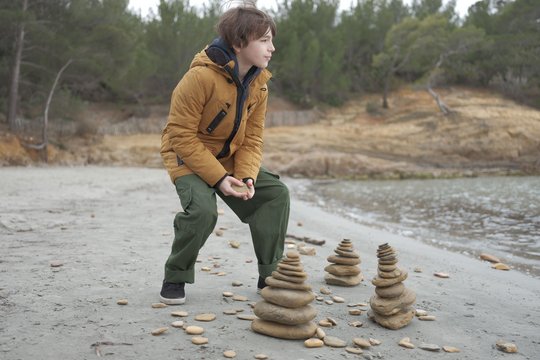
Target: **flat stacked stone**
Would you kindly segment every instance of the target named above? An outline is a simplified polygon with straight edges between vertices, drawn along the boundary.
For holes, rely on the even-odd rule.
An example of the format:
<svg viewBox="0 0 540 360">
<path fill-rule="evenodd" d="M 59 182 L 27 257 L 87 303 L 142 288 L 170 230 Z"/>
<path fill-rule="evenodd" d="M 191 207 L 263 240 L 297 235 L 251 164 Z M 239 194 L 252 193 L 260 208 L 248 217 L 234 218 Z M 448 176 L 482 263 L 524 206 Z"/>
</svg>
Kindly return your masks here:
<svg viewBox="0 0 540 360">
<path fill-rule="evenodd" d="M 358 285 L 364 278 L 358 265 L 361 262 L 359 254 L 354 249 L 351 240 L 347 239 L 343 239 L 334 251 L 335 255 L 331 255 L 326 259 L 332 264 L 325 267 L 326 274 L 325 276 L 325 280 L 327 284 L 352 287 Z"/>
<path fill-rule="evenodd" d="M 371 311 L 368 312 L 368 316 L 373 320 L 382 326 L 391 329 L 398 329 L 403 327 L 410 323 L 414 317 L 415 311 L 412 307 L 416 299 L 416 295 L 412 290 L 405 288 L 402 282 L 406 279 L 408 275 L 406 271 L 397 267 L 397 258 L 395 250 L 386 243 L 379 246 L 377 251 L 378 263 L 378 275 L 371 281 L 375 287 L 375 295 L 371 297 L 370 301 Z"/>
<path fill-rule="evenodd" d="M 261 290 L 261 295 L 264 300 L 257 302 L 254 308 L 254 313 L 259 317 L 252 322 L 251 327 L 253 331 L 278 338 L 287 339 L 308 339 L 316 333 L 317 325 L 312 321 L 317 313 L 315 308 L 309 304 L 316 298 L 310 285 L 306 284 L 307 275 L 303 270 L 298 252 L 291 251 L 278 263 L 276 271 L 264 280 L 268 286 Z"/>
</svg>

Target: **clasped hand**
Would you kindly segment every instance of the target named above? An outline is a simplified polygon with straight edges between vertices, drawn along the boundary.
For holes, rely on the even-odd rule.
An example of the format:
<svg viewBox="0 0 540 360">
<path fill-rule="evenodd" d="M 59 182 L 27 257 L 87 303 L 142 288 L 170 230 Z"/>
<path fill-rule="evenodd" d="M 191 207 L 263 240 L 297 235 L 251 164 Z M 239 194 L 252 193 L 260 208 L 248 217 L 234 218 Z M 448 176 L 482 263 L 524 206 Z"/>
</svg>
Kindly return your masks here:
<svg viewBox="0 0 540 360">
<path fill-rule="evenodd" d="M 255 189 L 253 184 L 253 180 L 248 179 L 245 184 L 247 186 L 247 190 L 240 192 L 236 191 L 233 186 L 239 187 L 243 187 L 245 185 L 242 181 L 235 178 L 231 176 L 227 176 L 220 184 L 218 188 L 225 196 L 231 196 L 243 199 L 244 200 L 248 200 L 252 198 L 255 193 Z"/>
</svg>

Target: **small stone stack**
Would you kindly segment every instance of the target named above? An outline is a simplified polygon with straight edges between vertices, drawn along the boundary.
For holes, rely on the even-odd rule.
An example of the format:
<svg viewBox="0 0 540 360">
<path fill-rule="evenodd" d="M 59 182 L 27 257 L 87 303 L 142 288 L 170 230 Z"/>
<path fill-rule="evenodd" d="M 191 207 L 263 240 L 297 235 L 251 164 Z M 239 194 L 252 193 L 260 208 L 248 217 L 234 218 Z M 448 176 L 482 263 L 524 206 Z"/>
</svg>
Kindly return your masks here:
<svg viewBox="0 0 540 360">
<path fill-rule="evenodd" d="M 328 272 L 325 276 L 325 280 L 327 284 L 343 286 L 356 286 L 363 280 L 363 276 L 358 265 L 361 261 L 358 253 L 354 251 L 352 243 L 350 239 L 343 239 L 334 251 L 338 255 L 331 255 L 326 259 L 332 264 L 325 267 L 324 271 Z"/>
<path fill-rule="evenodd" d="M 308 275 L 303 271 L 298 252 L 290 251 L 278 264 L 276 270 L 265 280 L 267 285 L 260 293 L 264 300 L 257 302 L 254 308 L 254 313 L 259 317 L 252 322 L 251 327 L 253 331 L 278 338 L 287 339 L 306 339 L 311 337 L 316 333 L 317 325 L 312 321 L 318 313 L 313 306 L 309 305 L 315 298 L 310 285 L 304 283 Z"/>
<path fill-rule="evenodd" d="M 371 297 L 370 301 L 371 311 L 367 313 L 370 318 L 382 326 L 391 329 L 398 329 L 403 327 L 410 323 L 414 316 L 415 311 L 412 307 L 416 299 L 416 294 L 401 283 L 407 278 L 407 272 L 397 267 L 397 258 L 395 250 L 386 243 L 379 246 L 377 251 L 378 263 L 378 275 L 371 281 L 375 287 L 375 295 Z"/>
</svg>

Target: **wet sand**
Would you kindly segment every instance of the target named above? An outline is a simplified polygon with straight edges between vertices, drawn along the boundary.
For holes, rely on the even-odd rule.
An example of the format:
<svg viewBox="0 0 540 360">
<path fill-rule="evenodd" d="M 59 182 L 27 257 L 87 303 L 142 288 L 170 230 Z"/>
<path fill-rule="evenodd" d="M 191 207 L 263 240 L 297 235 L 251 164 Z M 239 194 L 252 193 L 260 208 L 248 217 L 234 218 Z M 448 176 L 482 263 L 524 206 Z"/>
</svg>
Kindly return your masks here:
<svg viewBox="0 0 540 360">
<path fill-rule="evenodd" d="M 250 242 L 249 230 L 220 200 L 217 207 L 225 209 L 216 226 L 226 228 L 221 236 L 211 235 L 200 254 L 196 270 L 196 284 L 187 286 L 187 303 L 181 306 L 153 309 L 150 304 L 158 302 L 164 262 L 170 250 L 173 216 L 180 208 L 175 191 L 164 170 L 134 168 L 68 167 L 62 168 L 1 168 L 0 175 L 0 359 L 96 358 L 95 342 L 111 342 L 99 347 L 101 356 L 113 359 L 139 358 L 224 359 L 223 351 L 231 349 L 237 352 L 237 359 L 253 359 L 255 354 L 263 353 L 274 359 L 363 358 L 335 348 L 306 349 L 301 341 L 279 340 L 251 332 L 249 322 L 223 313 L 226 309 L 243 309 L 242 314 L 251 314 L 249 303 L 261 300 L 256 293 L 256 262 Z M 337 326 L 324 329 L 327 334 L 346 340 L 350 346 L 354 337 L 375 338 L 383 343 L 364 352 L 387 359 L 504 359 L 535 359 L 540 351 L 540 281 L 515 270 L 506 272 L 491 269 L 490 264 L 436 248 L 412 239 L 357 224 L 296 199 L 294 194 L 295 180 L 286 178 L 293 196 L 289 234 L 327 240 L 324 246 L 316 246 L 317 256 L 301 256 L 309 280 L 317 295 L 322 286 L 327 257 L 342 238 L 350 238 L 362 259 L 361 268 L 366 280 L 355 288 L 328 286 L 334 294 L 345 298 L 345 303 L 329 305 L 314 301 L 318 312 L 317 321 L 329 316 L 337 321 Z M 359 316 L 348 315 L 347 303 L 368 302 L 375 290 L 370 281 L 376 274 L 376 247 L 387 241 L 398 251 L 399 266 L 409 271 L 405 285 L 417 293 L 416 307 L 436 316 L 437 321 L 425 322 L 415 319 L 406 327 L 395 331 L 384 329 L 368 320 L 365 313 Z M 209 341 L 205 346 L 192 345 L 190 336 L 169 324 L 176 319 L 169 314 L 178 309 L 189 313 L 183 320 L 188 324 L 202 326 Z M 461 349 L 459 354 L 433 353 L 419 349 L 405 349 L 396 344 L 402 337 L 409 337 L 414 344 L 426 343 L 455 346 Z M 495 348 L 495 342 L 500 339 L 515 343 L 519 354 L 505 354 Z M 194 315 L 206 312 L 216 313 L 217 320 L 206 323 L 195 321 Z M 224 290 L 250 298 L 248 302 L 233 301 L 221 295 Z M 151 336 L 150 331 L 166 325 L 170 329 L 161 336 Z M 450 273 L 449 279 L 433 277 L 437 271 Z M 348 321 L 363 321 L 361 328 L 350 327 Z M 233 239 L 241 244 L 238 249 L 228 246 Z M 116 305 L 117 299 L 129 300 L 128 305 Z M 241 281 L 243 286 L 233 288 L 232 281 Z M 414 267 L 421 267 L 422 273 L 413 272 Z M 201 271 L 201 267 L 210 267 L 212 271 Z M 55 260 L 61 267 L 50 267 Z"/>
</svg>

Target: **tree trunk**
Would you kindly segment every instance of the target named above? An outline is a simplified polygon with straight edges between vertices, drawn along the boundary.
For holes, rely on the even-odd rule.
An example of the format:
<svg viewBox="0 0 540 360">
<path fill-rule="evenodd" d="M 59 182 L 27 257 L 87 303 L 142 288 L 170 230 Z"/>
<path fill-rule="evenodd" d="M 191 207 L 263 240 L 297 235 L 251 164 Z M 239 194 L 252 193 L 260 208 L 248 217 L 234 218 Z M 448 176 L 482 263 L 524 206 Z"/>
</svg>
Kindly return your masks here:
<svg viewBox="0 0 540 360">
<path fill-rule="evenodd" d="M 428 77 L 427 84 L 426 86 L 427 90 L 434 99 L 436 102 L 440 110 L 445 116 L 449 115 L 452 111 L 442 100 L 438 94 L 432 89 L 432 82 L 434 75 L 440 67 L 442 64 L 445 58 L 445 54 L 442 54 L 439 59 L 434 68 L 430 73 Z"/>
<path fill-rule="evenodd" d="M 382 106 L 384 109 L 388 109 L 389 107 L 387 97 L 388 99 L 388 91 L 390 79 L 390 74 L 386 74 L 388 75 L 385 78 L 383 88 L 383 101 Z"/>
<path fill-rule="evenodd" d="M 73 59 L 69 59 L 63 67 L 59 71 L 57 74 L 53 84 L 49 93 L 45 107 L 43 119 L 42 134 L 41 157 L 44 162 L 48 162 L 48 150 L 47 152 L 48 144 L 48 136 L 47 132 L 48 122 L 48 114 L 51 101 L 56 87 L 62 74 L 71 63 Z"/>
<path fill-rule="evenodd" d="M 24 45 L 25 27 L 24 20 L 19 26 L 15 44 L 15 57 L 13 63 L 11 81 L 8 99 L 8 114 L 7 118 L 9 126 L 10 132 L 17 132 L 18 128 L 17 123 L 17 112 L 18 94 L 20 70 L 20 67 L 22 55 L 22 50 Z M 23 0 L 23 13 L 27 11 L 28 0 Z"/>
</svg>

